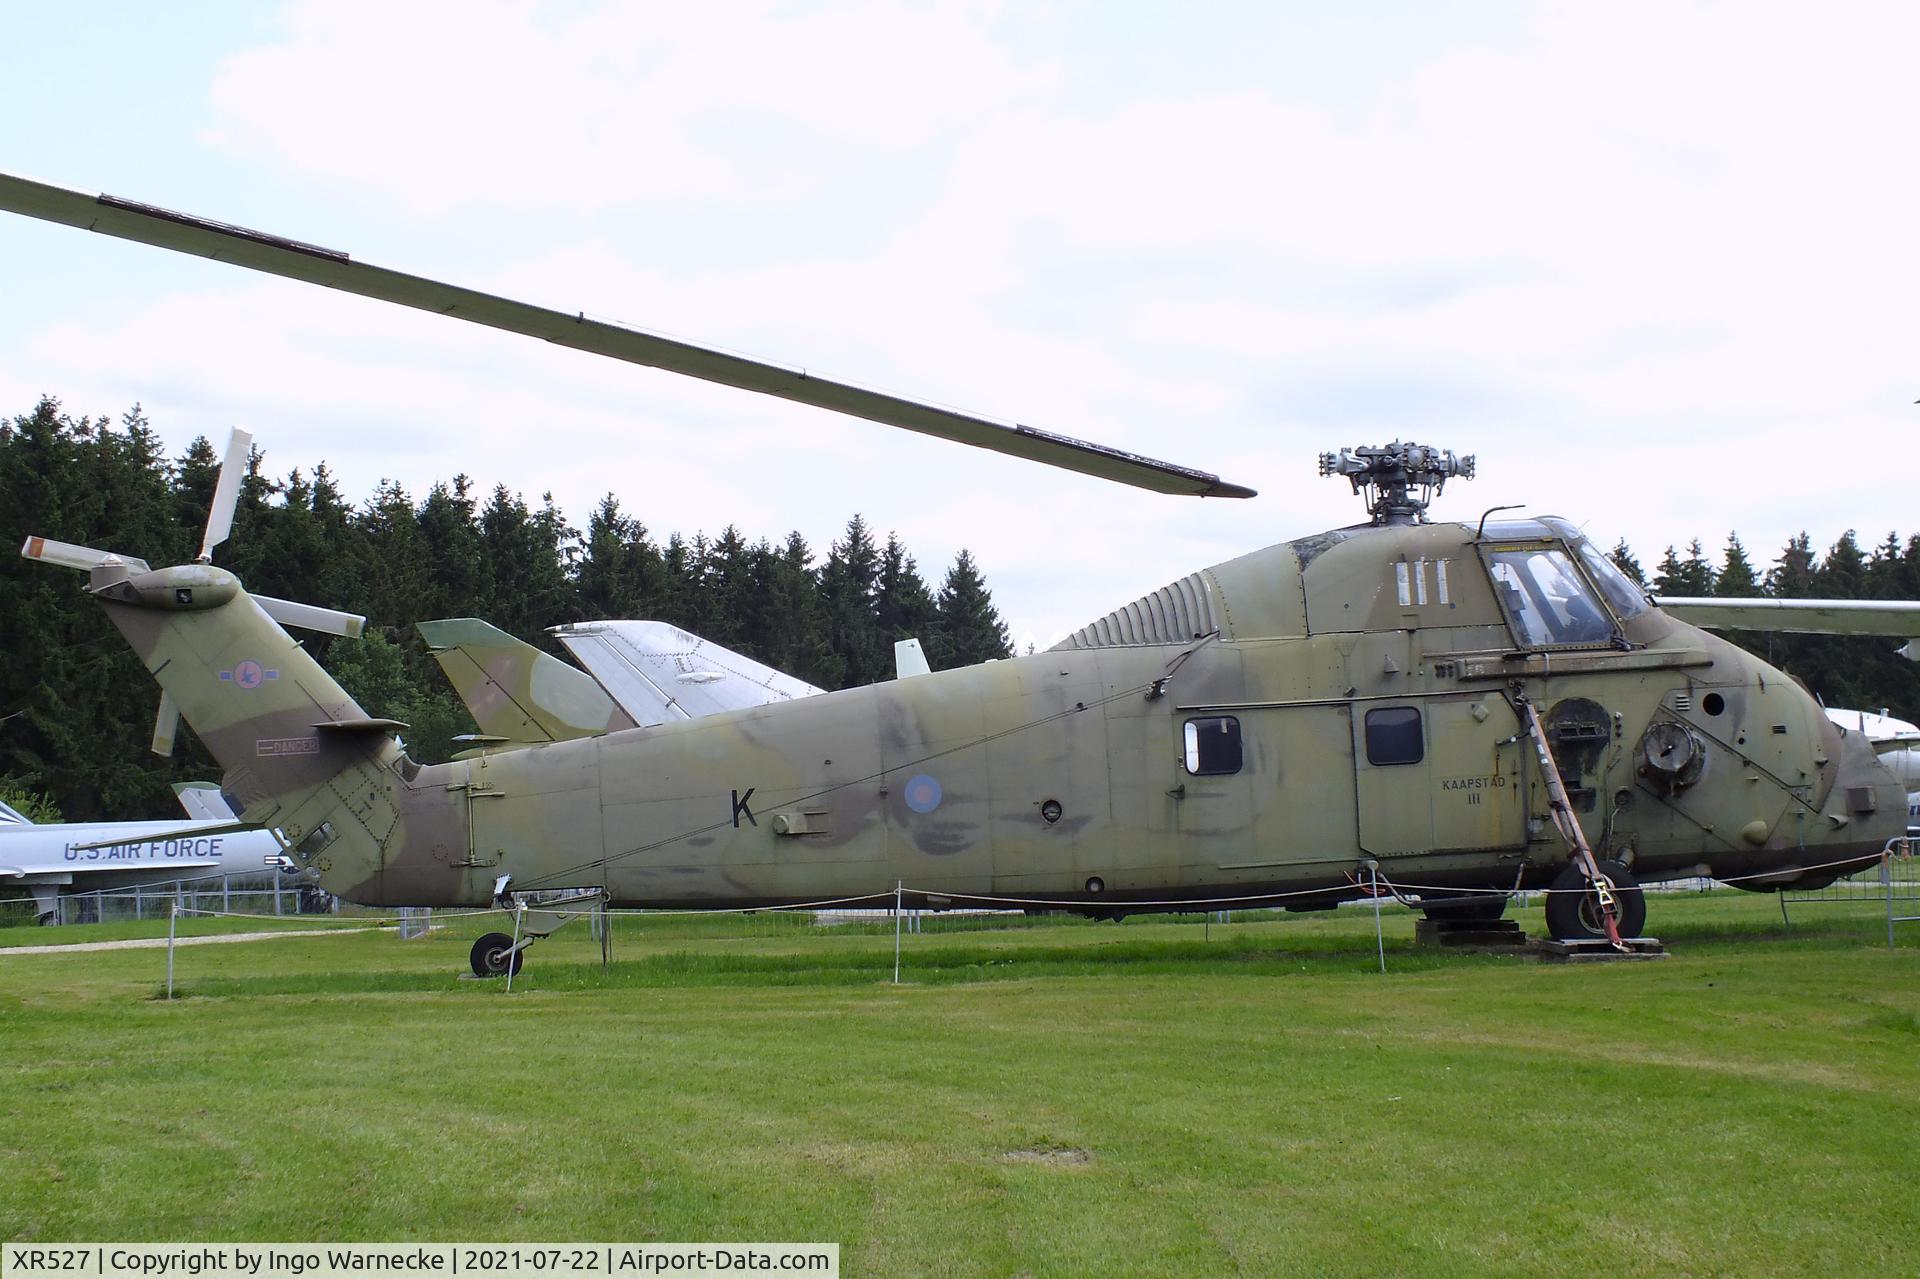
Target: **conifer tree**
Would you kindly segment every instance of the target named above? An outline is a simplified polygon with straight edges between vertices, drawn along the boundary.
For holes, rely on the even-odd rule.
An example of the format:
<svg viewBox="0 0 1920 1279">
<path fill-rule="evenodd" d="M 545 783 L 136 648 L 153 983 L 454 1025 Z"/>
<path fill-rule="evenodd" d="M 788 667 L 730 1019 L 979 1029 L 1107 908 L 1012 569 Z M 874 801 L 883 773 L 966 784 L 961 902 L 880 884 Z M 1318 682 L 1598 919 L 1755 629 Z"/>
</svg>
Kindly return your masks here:
<svg viewBox="0 0 1920 1279">
<path fill-rule="evenodd" d="M 876 587 L 876 624 L 880 641 L 889 655 L 895 642 L 913 638 L 921 639 L 924 647 L 938 621 L 938 609 L 932 593 L 918 571 L 916 563 L 894 533 L 890 533 L 881 555 Z"/>
<path fill-rule="evenodd" d="M 850 519 L 843 538 L 833 544 L 819 580 L 829 645 L 844 665 L 840 685 L 850 687 L 871 683 L 892 676 L 890 644 L 883 656 L 876 611 L 879 554 L 864 519 L 858 513 Z"/>
<path fill-rule="evenodd" d="M 665 604 L 664 568 L 659 551 L 648 538 L 644 524 L 622 513 L 617 497 L 608 492 L 590 517 L 583 552 L 575 579 L 575 620 L 660 618 Z"/>
<path fill-rule="evenodd" d="M 416 516 L 429 576 L 421 604 L 421 615 L 426 618 L 470 616 L 485 610 L 492 601 L 478 526 L 471 479 L 463 473 L 455 476 L 451 485 L 438 481 L 431 487 Z"/>
<path fill-rule="evenodd" d="M 945 579 L 938 600 L 938 617 L 931 646 L 931 664 L 940 670 L 1013 656 L 1009 631 L 994 607 L 983 579 L 969 551 L 961 549 Z"/>
<path fill-rule="evenodd" d="M 1626 541 L 1622 537 L 1608 554 L 1613 563 L 1634 582 L 1644 587 L 1647 583 L 1645 572 L 1638 560 L 1633 555 Z"/>
<path fill-rule="evenodd" d="M 679 532 L 670 534 L 662 552 L 662 587 L 659 617 L 651 620 L 662 620 L 691 629 L 697 615 L 698 561 L 694 550 Z"/>
<path fill-rule="evenodd" d="M 1738 598 L 1754 597 L 1760 594 L 1760 582 L 1737 534 L 1730 533 L 1723 557 L 1722 565 L 1714 580 L 1713 593 L 1721 597 Z"/>
<path fill-rule="evenodd" d="M 761 661 L 827 690 L 843 687 L 845 664 L 829 643 L 825 615 L 811 549 L 800 532 L 794 530 L 766 564 L 763 590 L 765 602 L 755 648 Z"/>
<path fill-rule="evenodd" d="M 1671 544 L 1667 549 L 1653 579 L 1652 590 L 1657 596 L 1700 597 L 1713 594 L 1714 570 L 1705 558 L 1703 545 L 1696 537 L 1689 543 L 1687 558 L 1680 560 Z"/>
<path fill-rule="evenodd" d="M 479 535 L 488 582 L 485 597 L 492 601 L 486 617 L 503 630 L 534 643 L 548 644 L 545 628 L 565 620 L 572 606 L 571 585 L 567 575 L 574 536 L 547 494 L 540 513 L 531 512 L 522 496 L 499 484 L 479 517 Z"/>
<path fill-rule="evenodd" d="M 366 614 L 370 626 L 384 630 L 390 637 L 410 632 L 415 623 L 433 616 L 425 611 L 433 566 L 412 498 L 399 483 L 384 478 L 354 519 L 360 538 L 355 555 L 357 591 L 350 607 Z"/>
<path fill-rule="evenodd" d="M 1815 594 L 1823 598 L 1862 599 L 1866 578 L 1866 559 L 1859 545 L 1854 530 L 1849 529 L 1832 547 L 1813 579 Z"/>
<path fill-rule="evenodd" d="M 1813 595 L 1815 558 L 1811 550 L 1811 537 L 1804 531 L 1789 541 L 1767 576 L 1767 594 L 1782 598 L 1805 598 Z"/>
<path fill-rule="evenodd" d="M 701 633 L 718 643 L 737 649 L 751 648 L 750 635 L 757 594 L 751 550 L 735 525 L 729 523 L 708 549 L 703 575 L 702 590 L 707 602 L 708 630 Z"/>
</svg>

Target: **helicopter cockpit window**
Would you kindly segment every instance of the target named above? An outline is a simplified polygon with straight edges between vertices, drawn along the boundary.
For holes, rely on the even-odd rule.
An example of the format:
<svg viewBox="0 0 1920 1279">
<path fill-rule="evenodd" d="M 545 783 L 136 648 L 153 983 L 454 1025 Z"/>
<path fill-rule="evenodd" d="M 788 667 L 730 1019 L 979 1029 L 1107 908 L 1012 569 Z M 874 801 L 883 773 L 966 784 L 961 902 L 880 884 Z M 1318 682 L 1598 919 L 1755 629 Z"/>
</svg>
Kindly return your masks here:
<svg viewBox="0 0 1920 1279">
<path fill-rule="evenodd" d="M 1185 767 L 1192 775 L 1221 775 L 1237 773 L 1242 769 L 1243 755 L 1239 721 L 1232 716 L 1187 720 L 1184 727 Z"/>
<path fill-rule="evenodd" d="M 1644 588 L 1638 585 L 1607 556 L 1585 540 L 1578 542 L 1576 548 L 1587 571 L 1618 617 L 1626 619 L 1646 611 L 1649 606 Z"/>
<path fill-rule="evenodd" d="M 1553 547 L 1495 552 L 1488 559 L 1493 584 L 1519 641 L 1526 647 L 1610 643 L 1615 630 L 1599 600 L 1581 577 L 1566 552 Z"/>
</svg>

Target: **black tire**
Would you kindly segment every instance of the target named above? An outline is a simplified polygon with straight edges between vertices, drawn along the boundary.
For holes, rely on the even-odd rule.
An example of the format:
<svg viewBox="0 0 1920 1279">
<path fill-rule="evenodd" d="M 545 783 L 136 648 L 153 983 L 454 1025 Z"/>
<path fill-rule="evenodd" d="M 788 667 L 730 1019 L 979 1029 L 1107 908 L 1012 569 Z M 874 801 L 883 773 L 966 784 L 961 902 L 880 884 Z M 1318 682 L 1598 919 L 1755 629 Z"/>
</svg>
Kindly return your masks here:
<svg viewBox="0 0 1920 1279">
<path fill-rule="evenodd" d="M 470 953 L 470 965 L 474 974 L 479 977 L 495 977 L 507 975 L 508 961 L 513 944 L 513 938 L 507 934 L 495 932 L 483 935 L 474 944 Z M 511 953 L 511 971 L 516 974 L 521 970 L 524 958 L 524 952 Z"/>
<path fill-rule="evenodd" d="M 1427 919 L 1442 923 L 1491 923 L 1502 919 L 1509 901 L 1504 895 L 1486 897 L 1463 898 L 1459 900 L 1440 899 L 1422 903 L 1422 909 Z"/>
<path fill-rule="evenodd" d="M 1576 865 L 1569 865 L 1553 881 L 1546 905 L 1546 923 L 1551 936 L 1561 941 L 1607 940 L 1596 895 L 1591 891 L 1586 877 Z M 1611 885 L 1619 911 L 1618 926 L 1622 939 L 1641 936 L 1646 922 L 1646 905 L 1643 892 L 1627 868 L 1618 861 L 1597 860 L 1599 874 Z"/>
</svg>

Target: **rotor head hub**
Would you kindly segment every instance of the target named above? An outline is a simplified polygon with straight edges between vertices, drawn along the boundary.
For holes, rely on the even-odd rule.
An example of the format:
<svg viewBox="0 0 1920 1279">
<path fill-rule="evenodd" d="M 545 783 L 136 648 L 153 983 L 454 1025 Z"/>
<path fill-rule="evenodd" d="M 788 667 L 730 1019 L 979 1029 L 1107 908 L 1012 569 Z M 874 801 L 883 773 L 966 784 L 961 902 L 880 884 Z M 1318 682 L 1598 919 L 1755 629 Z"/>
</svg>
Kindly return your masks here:
<svg viewBox="0 0 1920 1279">
<path fill-rule="evenodd" d="M 1447 478 L 1473 479 L 1476 458 L 1424 445 L 1397 441 L 1385 447 L 1368 446 L 1319 455 L 1319 473 L 1322 477 L 1337 476 L 1348 478 L 1356 495 L 1364 492 L 1373 524 L 1379 525 L 1421 523 L 1430 501 L 1442 491 Z"/>
</svg>

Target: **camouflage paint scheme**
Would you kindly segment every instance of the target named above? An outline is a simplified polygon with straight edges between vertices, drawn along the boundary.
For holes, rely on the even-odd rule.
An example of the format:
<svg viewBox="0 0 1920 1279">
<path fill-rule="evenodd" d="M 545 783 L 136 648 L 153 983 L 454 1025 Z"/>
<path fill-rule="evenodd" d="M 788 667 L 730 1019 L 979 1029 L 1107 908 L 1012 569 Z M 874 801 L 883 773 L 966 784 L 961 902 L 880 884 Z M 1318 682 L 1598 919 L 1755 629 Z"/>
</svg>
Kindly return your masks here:
<svg viewBox="0 0 1920 1279">
<path fill-rule="evenodd" d="M 1867 862 L 1904 829 L 1904 795 L 1862 735 L 1842 732 L 1794 680 L 1726 642 L 1603 587 L 1589 559 L 1581 584 L 1606 611 L 1604 641 L 1520 646 L 1487 567 L 1498 553 L 1555 550 L 1576 561 L 1585 547 L 1575 529 L 1552 519 L 1475 528 L 1453 524 L 1353 528 L 1267 548 L 1200 572 L 1108 616 L 1046 653 L 691 720 L 503 749 L 424 768 L 408 760 L 390 722 L 371 719 L 221 570 L 199 565 L 137 573 L 115 562 L 93 570 L 93 592 L 227 772 L 223 785 L 250 822 L 277 826 L 327 890 L 369 905 L 486 905 L 501 874 L 518 890 L 604 885 L 615 903 L 638 906 L 761 905 L 854 897 L 889 898 L 902 882 L 911 901 L 940 906 L 960 893 L 1063 899 L 1109 908 L 1140 902 L 1311 892 L 1299 906 L 1350 898 L 1369 858 L 1400 883 L 1499 888 L 1547 883 L 1567 862 L 1516 706 L 1521 697 L 1540 707 L 1589 842 L 1645 880 L 1700 873 L 1817 880 L 1846 858 Z M 1244 763 L 1230 775 L 1189 774 L 1182 735 L 1187 721 L 1237 720 Z M 1367 714 L 1418 708 L 1421 758 L 1401 765 L 1369 762 Z M 1650 748 L 1680 735 L 1695 770 L 1677 785 L 1649 763 Z"/>
<path fill-rule="evenodd" d="M 482 734 L 504 743 L 529 744 L 563 741 L 635 727 L 638 721 L 621 707 L 589 675 L 478 619 L 461 618 L 422 622 L 416 625 L 430 652 L 468 708 Z"/>
</svg>

